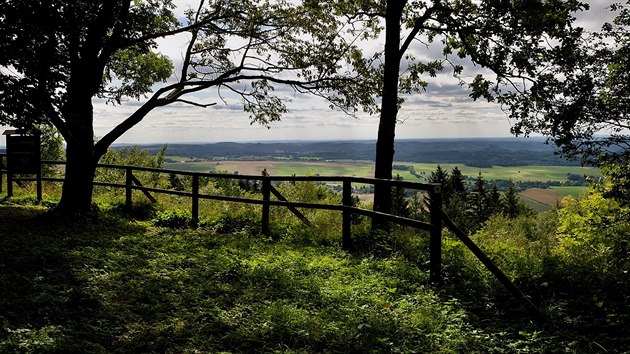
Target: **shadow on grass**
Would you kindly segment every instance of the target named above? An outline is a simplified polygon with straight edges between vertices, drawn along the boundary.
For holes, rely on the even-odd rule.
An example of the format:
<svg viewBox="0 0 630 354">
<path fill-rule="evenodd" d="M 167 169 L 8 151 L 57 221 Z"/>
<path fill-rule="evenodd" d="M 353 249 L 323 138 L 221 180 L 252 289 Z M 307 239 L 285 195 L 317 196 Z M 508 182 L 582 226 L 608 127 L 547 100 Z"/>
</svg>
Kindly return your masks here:
<svg viewBox="0 0 630 354">
<path fill-rule="evenodd" d="M 97 318 L 107 318 L 106 310 L 97 300 L 99 296 L 80 278 L 81 265 L 76 263 L 86 261 L 76 256 L 86 248 L 100 249 L 104 253 L 115 238 L 125 234 L 142 232 L 143 228 L 120 219 L 107 216 L 85 218 L 63 219 L 41 207 L 26 207 L 18 205 L 0 205 L 0 300 L 0 351 L 21 352 L 55 352 L 61 350 L 65 352 L 102 352 L 108 347 L 108 337 L 100 332 Z M 75 340 L 82 337 L 80 342 Z"/>
</svg>

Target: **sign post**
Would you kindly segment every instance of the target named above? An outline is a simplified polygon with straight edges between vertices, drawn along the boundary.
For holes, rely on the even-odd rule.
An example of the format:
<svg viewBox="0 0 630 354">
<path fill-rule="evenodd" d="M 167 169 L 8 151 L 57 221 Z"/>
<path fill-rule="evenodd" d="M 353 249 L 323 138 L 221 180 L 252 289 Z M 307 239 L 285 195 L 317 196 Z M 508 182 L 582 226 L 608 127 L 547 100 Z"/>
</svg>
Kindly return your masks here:
<svg viewBox="0 0 630 354">
<path fill-rule="evenodd" d="M 17 130 L 7 130 L 2 134 L 6 136 L 7 150 L 7 194 L 10 198 L 13 194 L 13 188 L 12 183 L 14 180 L 19 181 L 19 179 L 15 179 L 15 175 L 23 175 L 25 174 L 36 175 L 37 187 L 37 197 L 40 202 L 42 198 L 41 177 L 41 167 L 40 134 L 19 129 Z"/>
</svg>

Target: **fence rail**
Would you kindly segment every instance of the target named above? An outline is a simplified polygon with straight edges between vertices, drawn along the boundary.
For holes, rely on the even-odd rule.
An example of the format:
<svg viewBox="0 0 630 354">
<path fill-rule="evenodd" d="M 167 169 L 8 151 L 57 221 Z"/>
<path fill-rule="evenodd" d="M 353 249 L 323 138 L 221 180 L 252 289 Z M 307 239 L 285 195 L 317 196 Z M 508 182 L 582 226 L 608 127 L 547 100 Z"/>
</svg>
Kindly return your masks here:
<svg viewBox="0 0 630 354">
<path fill-rule="evenodd" d="M 302 222 L 309 225 L 308 219 L 296 208 L 342 211 L 342 246 L 345 250 L 352 248 L 351 221 L 354 214 L 380 219 L 390 222 L 429 231 L 430 235 L 430 281 L 441 282 L 441 219 L 439 213 L 441 209 L 441 188 L 439 184 L 433 184 L 350 176 L 288 176 L 238 175 L 184 171 L 167 169 L 106 164 L 98 164 L 96 168 L 125 170 L 125 184 L 99 181 L 94 181 L 92 185 L 125 189 L 125 203 L 127 208 L 131 208 L 133 203 L 133 191 L 140 191 L 151 200 L 155 201 L 151 193 L 169 194 L 191 198 L 191 212 L 193 225 L 199 223 L 199 200 L 202 199 L 262 205 L 261 226 L 263 234 L 270 235 L 270 206 L 288 207 Z M 431 222 L 425 222 L 409 218 L 359 208 L 353 205 L 352 198 L 352 184 L 383 184 L 393 187 L 399 187 L 429 192 L 431 204 Z M 342 204 L 327 204 L 293 201 L 289 201 L 274 187 L 273 182 L 319 182 L 340 183 L 342 187 Z M 262 199 L 256 199 L 219 195 L 203 194 L 199 192 L 199 181 L 202 177 L 209 178 L 236 180 L 258 181 L 261 185 Z M 183 191 L 143 186 L 133 172 L 147 172 L 192 177 L 191 187 L 189 191 Z M 2 162 L 2 155 L 0 155 L 0 186 L 3 174 L 7 174 L 7 195 L 12 196 L 12 184 L 28 181 L 38 182 L 38 199 L 41 200 L 41 182 L 63 182 L 62 178 L 12 176 L 6 172 L 6 168 Z M 41 164 L 52 165 L 65 165 L 64 161 L 45 161 Z M 271 200 L 272 195 L 279 200 Z"/>
<path fill-rule="evenodd" d="M 510 280 L 470 238 L 442 210 L 441 184 L 432 184 L 349 176 L 265 176 L 217 174 L 154 168 L 99 164 L 96 168 L 120 169 L 125 171 L 125 184 L 94 181 L 93 185 L 125 189 L 125 201 L 127 209 L 132 207 L 134 190 L 143 192 L 150 200 L 156 202 L 150 193 L 158 193 L 182 196 L 191 198 L 191 211 L 193 223 L 197 223 L 199 219 L 199 199 L 205 199 L 262 205 L 261 227 L 264 234 L 269 235 L 270 206 L 280 206 L 289 208 L 303 223 L 310 223 L 297 208 L 307 208 L 342 211 L 342 247 L 349 250 L 352 246 L 351 221 L 353 213 L 425 230 L 430 232 L 429 249 L 429 280 L 434 283 L 440 283 L 442 279 L 442 252 L 442 227 L 443 223 L 484 265 L 530 313 L 538 322 L 545 322 L 546 318 L 532 301 L 516 288 Z M 385 184 L 391 186 L 425 191 L 429 193 L 429 202 L 430 222 L 426 222 L 384 213 L 359 208 L 352 205 L 352 183 L 371 184 Z M 280 181 L 342 182 L 342 204 L 325 204 L 287 201 L 271 184 Z M 256 199 L 226 196 L 199 194 L 199 177 L 206 177 L 222 179 L 255 180 L 262 182 L 262 199 Z M 133 173 L 135 171 L 191 176 L 192 180 L 190 192 L 157 188 L 143 186 Z M 63 182 L 63 178 L 42 177 L 40 173 L 34 178 L 12 176 L 6 169 L 5 158 L 7 154 L 0 154 L 0 193 L 2 193 L 3 175 L 7 175 L 7 196 L 12 196 L 12 184 L 27 181 L 37 181 L 37 198 L 41 200 L 41 181 Z M 54 165 L 65 165 L 65 161 L 42 161 L 41 164 Z M 279 200 L 271 200 L 272 193 Z"/>
</svg>

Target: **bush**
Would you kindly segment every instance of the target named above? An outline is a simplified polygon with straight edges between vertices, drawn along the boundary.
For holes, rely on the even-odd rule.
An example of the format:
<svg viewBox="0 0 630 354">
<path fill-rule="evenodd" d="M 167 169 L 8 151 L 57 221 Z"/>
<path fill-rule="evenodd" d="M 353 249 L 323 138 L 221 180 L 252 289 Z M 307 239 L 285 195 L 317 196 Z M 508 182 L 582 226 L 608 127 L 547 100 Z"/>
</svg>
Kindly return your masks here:
<svg viewBox="0 0 630 354">
<path fill-rule="evenodd" d="M 209 222 L 207 226 L 209 226 L 219 233 L 234 233 L 241 232 L 254 235 L 260 233 L 260 219 L 255 215 L 251 213 L 235 213 L 227 212 L 220 215 L 216 220 Z"/>
<path fill-rule="evenodd" d="M 140 201 L 134 201 L 132 204 L 131 209 L 128 209 L 125 203 L 121 202 L 115 203 L 112 207 L 112 211 L 127 216 L 140 220 L 150 220 L 156 217 L 158 210 L 158 205 L 149 201 L 149 200 L 144 199 Z"/>
<path fill-rule="evenodd" d="M 556 233 L 557 219 L 557 211 L 550 211 L 536 214 L 531 216 L 521 215 L 515 218 L 500 214 L 496 214 L 487 221 L 482 230 L 475 234 L 473 239 L 493 260 L 507 275 L 514 279 L 521 278 L 535 279 L 540 277 L 545 271 L 544 267 L 548 262 L 557 245 Z"/>
<path fill-rule="evenodd" d="M 190 212 L 185 210 L 177 209 L 167 211 L 157 212 L 156 216 L 153 220 L 153 224 L 157 226 L 163 227 L 178 228 L 184 228 L 190 226 L 192 222 L 192 217 Z"/>
<path fill-rule="evenodd" d="M 621 206 L 619 202 L 613 199 L 606 198 L 599 192 L 593 191 L 579 200 L 569 197 L 563 200 L 564 208 L 559 211 L 560 217 L 558 229 L 559 244 L 556 253 L 569 269 L 578 274 L 598 273 L 604 276 L 614 276 L 630 269 L 630 237 L 630 208 Z"/>
</svg>

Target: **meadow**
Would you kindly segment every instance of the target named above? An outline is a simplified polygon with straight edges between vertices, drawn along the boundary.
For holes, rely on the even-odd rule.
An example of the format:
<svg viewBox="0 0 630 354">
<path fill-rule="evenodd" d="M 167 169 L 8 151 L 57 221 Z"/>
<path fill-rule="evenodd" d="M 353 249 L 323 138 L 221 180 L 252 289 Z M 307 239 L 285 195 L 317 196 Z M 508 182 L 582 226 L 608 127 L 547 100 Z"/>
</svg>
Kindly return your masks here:
<svg viewBox="0 0 630 354">
<path fill-rule="evenodd" d="M 348 160 L 338 161 L 293 161 L 279 160 L 257 161 L 223 160 L 218 161 L 202 160 L 195 160 L 181 156 L 173 156 L 168 159 L 175 162 L 166 162 L 165 168 L 198 172 L 219 171 L 225 171 L 231 173 L 237 172 L 244 175 L 260 175 L 264 169 L 271 175 L 306 175 L 370 177 L 374 175 L 373 162 Z M 568 174 L 592 176 L 596 178 L 602 176 L 598 168 L 590 167 L 568 166 L 494 166 L 490 168 L 471 167 L 461 164 L 440 164 L 443 169 L 450 171 L 455 167 L 459 168 L 465 176 L 474 179 L 481 173 L 485 181 L 502 180 L 512 180 L 516 182 L 567 182 Z M 520 194 L 526 204 L 538 211 L 547 210 L 556 206 L 567 194 L 578 198 L 586 188 L 579 186 L 553 186 L 546 189 L 532 188 L 525 191 Z M 408 181 L 421 182 L 426 182 L 428 177 L 436 168 L 438 164 L 428 163 L 416 163 L 396 161 L 394 166 L 406 166 L 406 169 L 394 169 L 393 173 Z M 415 176 L 409 171 L 408 166 L 412 166 L 415 172 Z M 362 200 L 371 200 L 370 196 L 362 195 Z"/>
<path fill-rule="evenodd" d="M 312 175 L 317 174 L 325 176 L 350 176 L 369 177 L 373 175 L 373 162 L 348 160 L 334 161 L 289 161 L 283 160 L 253 161 L 229 160 L 221 161 L 199 160 L 191 161 L 182 157 L 180 162 L 166 162 L 164 168 L 185 170 L 199 172 L 218 171 L 222 170 L 232 173 L 237 172 L 244 175 L 260 175 L 263 169 L 273 175 Z M 543 181 L 567 181 L 567 174 L 588 175 L 598 177 L 602 175 L 597 168 L 591 167 L 567 166 L 512 166 L 508 167 L 496 166 L 489 168 L 472 167 L 460 164 L 441 164 L 440 166 L 448 171 L 457 166 L 465 175 L 475 179 L 480 172 L 486 180 Z M 397 161 L 393 165 L 413 166 L 417 175 L 427 178 L 436 168 L 438 164 L 428 163 L 414 163 Z M 420 182 L 427 181 L 412 175 L 409 171 L 394 169 L 394 174 L 398 174 L 406 180 Z"/>
</svg>

